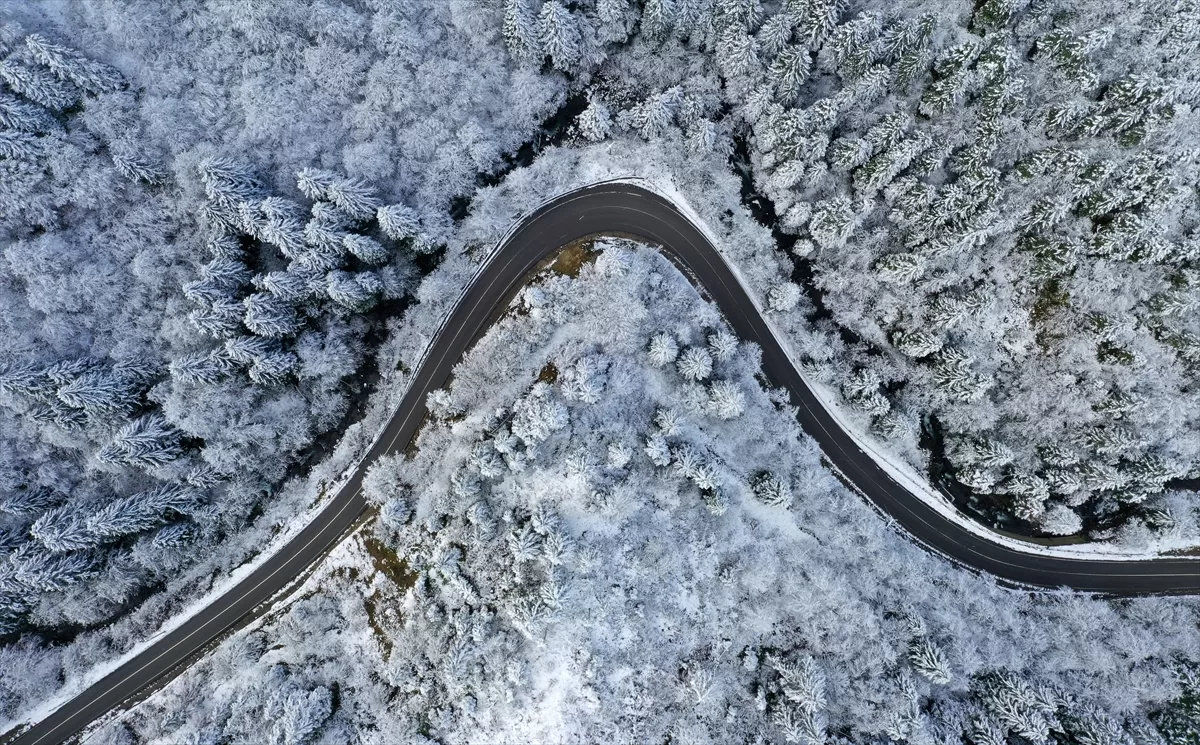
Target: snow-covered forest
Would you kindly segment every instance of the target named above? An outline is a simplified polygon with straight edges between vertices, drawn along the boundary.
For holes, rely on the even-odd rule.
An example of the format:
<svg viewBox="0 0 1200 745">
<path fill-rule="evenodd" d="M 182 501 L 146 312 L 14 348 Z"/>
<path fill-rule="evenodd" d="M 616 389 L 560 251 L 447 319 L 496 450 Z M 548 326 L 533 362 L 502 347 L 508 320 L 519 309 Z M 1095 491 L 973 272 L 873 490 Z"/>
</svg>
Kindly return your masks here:
<svg viewBox="0 0 1200 745">
<path fill-rule="evenodd" d="M 95 742 L 825 743 L 829 742 L 988 743 L 1161 743 L 1194 693 L 1198 633 L 1194 605 L 1152 598 L 1121 603 L 1009 591 L 921 551 L 892 531 L 828 472 L 777 393 L 759 387 L 756 349 L 739 340 L 670 263 L 646 248 L 615 240 L 567 254 L 526 291 L 456 370 L 452 385 L 433 396 L 434 420 L 422 431 L 415 459 L 394 458 L 373 467 L 366 485 L 380 518 L 337 550 L 285 610 L 229 640 L 207 661 L 93 735 Z"/>
<path fill-rule="evenodd" d="M 956 506 L 985 523 L 1019 535 L 1151 549 L 1200 541 L 1200 267 L 1200 5 L 1193 0 L 1072 4 L 1061 0 L 293 0 L 90 0 L 0 3 L 0 722 L 13 720 L 121 654 L 292 531 L 369 444 L 446 310 L 492 244 L 538 201 L 598 177 L 653 175 L 696 209 L 813 379 L 836 391 L 848 419 L 955 494 Z M 559 276 L 532 288 L 437 397 L 415 461 L 375 471 L 380 517 L 323 570 L 330 582 L 136 711 L 125 737 L 162 742 L 260 739 L 259 719 L 275 720 L 277 741 L 440 739 L 822 742 L 817 731 L 865 742 L 1146 742 L 1197 735 L 1197 624 L 1192 603 L 1029 597 L 949 567 L 911 547 L 825 470 L 775 394 L 758 389 L 754 351 L 738 343 L 672 268 L 643 249 L 617 245 L 572 279 Z M 389 579 L 370 543 L 414 573 Z"/>
</svg>

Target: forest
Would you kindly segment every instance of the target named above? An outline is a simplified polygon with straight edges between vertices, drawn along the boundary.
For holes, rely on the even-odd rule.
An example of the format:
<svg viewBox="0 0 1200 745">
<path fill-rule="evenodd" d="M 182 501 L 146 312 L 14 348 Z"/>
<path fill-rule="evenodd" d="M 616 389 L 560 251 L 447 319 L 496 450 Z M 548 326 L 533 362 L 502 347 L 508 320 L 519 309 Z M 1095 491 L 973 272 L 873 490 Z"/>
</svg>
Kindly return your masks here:
<svg viewBox="0 0 1200 745">
<path fill-rule="evenodd" d="M 965 517 L 1031 540 L 1147 551 L 1194 548 L 1200 539 L 1200 176 L 1200 3 L 1170 2 L 731 0 L 190 0 L 167 7 L 147 0 L 91 0 L 74 4 L 9 3 L 0 16 L 0 670 L 0 720 L 14 722 L 51 697 L 69 692 L 291 534 L 370 444 L 439 323 L 492 244 L 541 200 L 601 177 L 650 176 L 669 185 L 705 223 L 813 380 L 831 389 L 848 421 L 947 492 Z M 432 609 L 375 632 L 358 583 L 372 565 L 349 546 L 345 577 L 228 644 L 245 654 L 246 679 L 228 683 L 187 725 L 198 742 L 255 739 L 250 720 L 324 708 L 324 718 L 270 735 L 288 743 L 390 727 L 448 741 L 617 738 L 711 741 L 1152 742 L 1198 736 L 1196 619 L 1191 601 L 1043 598 L 1000 588 L 920 553 L 839 484 L 755 379 L 756 358 L 687 285 L 643 248 L 610 244 L 577 277 L 552 278 L 524 293 L 499 354 L 484 340 L 431 410 L 416 460 L 377 473 L 378 526 L 354 540 L 386 546 L 419 575 L 416 585 L 380 590 L 399 607 Z M 122 737 L 173 743 L 182 685 L 204 688 L 204 666 L 150 701 Z M 461 653 L 471 676 L 498 672 L 476 660 L 514 656 L 511 692 L 451 682 L 469 675 L 425 669 L 470 628 L 479 650 Z M 546 543 L 562 540 L 596 555 L 574 569 L 578 604 L 560 612 Z M 261 646 L 306 613 L 357 626 L 355 638 Z M 591 702 L 592 717 L 521 731 L 522 711 L 552 711 L 564 689 Z M 708 680 L 687 723 L 668 724 L 661 695 Z M 267 675 L 286 693 L 215 722 Z M 749 602 L 780 619 L 771 630 L 723 619 Z M 340 660 L 342 643 L 371 653 L 388 682 Z M 622 543 L 612 530 L 637 516 L 665 530 Z M 643 600 L 614 601 L 598 583 L 610 572 Z M 677 585 L 691 600 L 651 592 L 645 566 Z M 601 640 L 585 620 L 597 616 L 635 636 Z M 621 659 L 658 648 L 654 669 L 635 675 Z M 406 638 L 430 645 L 427 657 L 389 661 Z M 456 535 L 488 550 L 433 559 Z M 831 694 L 820 706 L 792 690 L 820 679 Z M 385 713 L 385 704 L 417 679 L 422 694 Z M 335 680 L 368 696 L 344 712 Z M 940 660 L 954 675 L 923 672 L 914 658 Z M 473 488 L 496 502 L 475 522 Z M 313 654 L 326 666 L 285 682 Z M 578 683 L 608 664 L 606 688 Z M 750 440 L 744 417 L 770 438 Z M 606 319 L 612 296 L 628 307 Z"/>
</svg>

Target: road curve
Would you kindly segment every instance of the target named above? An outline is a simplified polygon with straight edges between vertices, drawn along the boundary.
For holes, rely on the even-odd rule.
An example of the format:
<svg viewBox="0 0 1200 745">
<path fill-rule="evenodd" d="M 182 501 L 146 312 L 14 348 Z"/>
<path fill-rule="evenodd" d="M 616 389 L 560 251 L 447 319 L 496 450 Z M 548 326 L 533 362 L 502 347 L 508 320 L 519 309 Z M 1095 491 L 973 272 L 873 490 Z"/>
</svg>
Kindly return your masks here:
<svg viewBox="0 0 1200 745">
<path fill-rule="evenodd" d="M 774 385 L 788 390 L 804 431 L 817 441 L 828 460 L 871 501 L 920 544 L 963 565 L 1013 583 L 1117 595 L 1200 594 L 1200 559 L 1177 558 L 1137 561 L 1062 558 L 1021 552 L 988 540 L 954 523 L 896 482 L 866 454 L 823 408 L 772 334 L 763 316 L 705 234 L 666 198 L 629 183 L 611 182 L 588 187 L 559 197 L 523 219 L 474 280 L 437 337 L 392 420 L 344 487 L 307 527 L 264 564 L 198 614 L 35 725 L 0 739 L 12 745 L 42 745 L 64 741 L 104 714 L 130 700 L 164 676 L 175 673 L 219 635 L 262 614 L 272 598 L 330 550 L 368 507 L 360 489 L 366 469 L 380 456 L 403 449 L 417 431 L 425 412 L 425 394 L 443 385 L 455 365 L 476 338 L 486 330 L 496 310 L 516 293 L 527 274 L 543 259 L 570 241 L 600 233 L 621 233 L 641 237 L 687 269 L 718 306 L 739 337 L 761 346 L 763 372 Z"/>
</svg>

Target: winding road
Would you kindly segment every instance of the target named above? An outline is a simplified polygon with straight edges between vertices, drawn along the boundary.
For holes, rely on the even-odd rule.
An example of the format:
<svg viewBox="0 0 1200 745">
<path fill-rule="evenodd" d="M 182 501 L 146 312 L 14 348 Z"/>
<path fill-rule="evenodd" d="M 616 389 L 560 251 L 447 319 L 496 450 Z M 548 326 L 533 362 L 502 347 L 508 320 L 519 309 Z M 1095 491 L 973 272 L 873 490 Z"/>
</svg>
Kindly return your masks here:
<svg viewBox="0 0 1200 745">
<path fill-rule="evenodd" d="M 416 433 L 424 417 L 426 393 L 442 386 L 458 361 L 541 260 L 575 239 L 601 233 L 626 233 L 656 245 L 677 264 L 686 267 L 720 309 L 738 335 L 761 346 L 763 372 L 773 385 L 788 390 L 804 431 L 816 440 L 830 463 L 915 541 L 955 562 L 1011 583 L 1119 595 L 1200 594 L 1200 559 L 1179 557 L 1142 561 L 1061 558 L 1017 550 L 967 530 L 900 485 L 839 426 L 804 381 L 735 274 L 702 231 L 665 197 L 629 183 L 609 182 L 565 194 L 527 216 L 481 270 L 437 336 L 391 421 L 341 491 L 296 537 L 208 607 L 34 725 L 0 739 L 12 745 L 43 745 L 67 740 L 89 724 L 190 663 L 222 634 L 263 614 L 276 596 L 331 550 L 368 509 L 360 488 L 367 468 L 382 455 L 404 449 Z"/>
</svg>

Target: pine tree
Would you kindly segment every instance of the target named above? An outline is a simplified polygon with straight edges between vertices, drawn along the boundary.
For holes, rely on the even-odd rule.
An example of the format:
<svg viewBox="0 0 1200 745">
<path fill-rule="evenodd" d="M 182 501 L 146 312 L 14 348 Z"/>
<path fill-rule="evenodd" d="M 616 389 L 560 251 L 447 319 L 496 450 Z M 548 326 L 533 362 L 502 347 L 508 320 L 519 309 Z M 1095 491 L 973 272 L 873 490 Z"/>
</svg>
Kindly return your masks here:
<svg viewBox="0 0 1200 745">
<path fill-rule="evenodd" d="M 873 268 L 880 279 L 885 282 L 898 284 L 912 282 L 921 277 L 925 267 L 925 260 L 920 254 L 903 252 L 888 255 L 878 260 Z"/>
<path fill-rule="evenodd" d="M 63 129 L 57 120 L 43 107 L 24 101 L 17 97 L 6 93 L 0 93 L 0 127 L 34 134 L 56 132 Z"/>
<path fill-rule="evenodd" d="M 670 449 L 666 440 L 660 433 L 653 433 L 647 436 L 644 448 L 644 452 L 653 464 L 661 468 L 668 467 L 671 463 L 671 456 Z"/>
<path fill-rule="evenodd" d="M 577 119 L 577 124 L 580 134 L 586 139 L 593 142 L 602 141 L 608 137 L 612 128 L 612 120 L 609 108 L 597 96 L 589 96 L 589 104 Z"/>
<path fill-rule="evenodd" d="M 535 385 L 529 393 L 514 403 L 511 427 L 513 434 L 524 442 L 527 448 L 533 448 L 549 437 L 552 432 L 563 429 L 569 422 L 567 407 L 551 396 L 549 387 L 543 383 Z"/>
<path fill-rule="evenodd" d="M 16 567 L 15 579 L 32 590 L 46 592 L 54 592 L 64 590 L 86 578 L 96 566 L 95 557 L 88 551 L 75 551 L 60 553 L 49 552 L 31 547 L 12 559 Z"/>
<path fill-rule="evenodd" d="M 78 508 L 72 505 L 65 505 L 49 510 L 37 519 L 30 528 L 30 535 L 49 550 L 58 553 L 82 550 L 93 547 L 98 543 L 95 537 L 87 528 L 84 516 L 80 515 Z"/>
<path fill-rule="evenodd" d="M 47 510 L 62 501 L 61 495 L 52 489 L 45 487 L 22 485 L 22 488 L 11 491 L 0 498 L 0 512 L 20 517 L 28 517 L 39 516 Z"/>
<path fill-rule="evenodd" d="M 328 199 L 329 190 L 340 177 L 336 174 L 322 169 L 306 168 L 296 172 L 297 188 L 308 198 L 315 201 Z"/>
<path fill-rule="evenodd" d="M 727 420 L 739 417 L 745 410 L 745 396 L 737 384 L 729 380 L 718 380 L 711 383 L 709 387 L 709 403 L 710 411 L 717 417 Z"/>
<path fill-rule="evenodd" d="M 258 199 L 262 191 L 262 186 L 249 166 L 243 162 L 225 157 L 211 157 L 203 160 L 197 168 L 209 199 L 224 209 L 236 209 L 238 205 Z M 240 228 L 240 216 L 235 223 Z M 228 224 L 230 218 L 226 217 L 222 219 Z"/>
<path fill-rule="evenodd" d="M 228 291 L 233 291 L 247 284 L 251 280 L 252 274 L 243 262 L 223 259 L 214 259 L 201 267 L 201 276 L 211 283 Z"/>
<path fill-rule="evenodd" d="M 36 161 L 45 153 L 44 140 L 31 133 L 17 130 L 0 130 L 0 158 L 5 158 L 15 160 Z"/>
<path fill-rule="evenodd" d="M 669 35 L 674 21 L 675 11 L 675 0 L 646 0 L 642 12 L 640 30 L 644 37 L 651 40 L 661 40 Z"/>
<path fill-rule="evenodd" d="M 892 341 L 897 350 L 909 357 L 919 358 L 926 357 L 939 351 L 945 345 L 941 335 L 922 329 L 912 331 L 897 331 L 893 336 Z"/>
<path fill-rule="evenodd" d="M 882 28 L 881 18 L 874 14 L 866 13 L 836 28 L 821 48 L 821 55 L 826 69 L 847 81 L 856 80 L 866 74 L 875 56 L 875 41 Z"/>
<path fill-rule="evenodd" d="M 505 0 L 503 26 L 504 41 L 512 58 L 519 62 L 529 62 L 541 57 L 536 30 L 536 20 L 532 9 L 528 0 Z"/>
<path fill-rule="evenodd" d="M 579 30 L 575 19 L 559 0 L 547 0 L 542 7 L 538 21 L 539 37 L 545 55 L 549 56 L 554 67 L 565 72 L 573 72 L 581 56 L 581 42 Z"/>
<path fill-rule="evenodd" d="M 407 206 L 400 204 L 394 204 L 380 207 L 376 213 L 377 220 L 381 229 L 386 235 L 394 240 L 403 240 L 417 237 L 420 230 L 420 222 L 417 213 Z"/>
<path fill-rule="evenodd" d="M 811 69 L 811 58 L 809 52 L 803 48 L 788 45 L 784 48 L 772 63 L 768 75 L 769 80 L 777 92 L 780 101 L 787 103 L 794 101 L 799 92 L 800 88 L 807 79 Z"/>
<path fill-rule="evenodd" d="M 788 312 L 796 308 L 802 296 L 802 292 L 796 284 L 791 282 L 784 282 L 772 286 L 768 293 L 768 307 L 772 310 L 778 312 Z"/>
<path fill-rule="evenodd" d="M 209 305 L 224 300 L 232 300 L 230 289 L 208 279 L 201 279 L 186 283 L 181 287 L 185 297 L 192 302 Z"/>
<path fill-rule="evenodd" d="M 712 370 L 712 358 L 704 348 L 698 347 L 689 347 L 679 356 L 676 365 L 679 372 L 685 379 L 698 381 L 707 378 Z"/>
<path fill-rule="evenodd" d="M 133 409 L 137 403 L 137 395 L 127 382 L 108 372 L 90 372 L 77 377 L 59 388 L 57 392 L 58 398 L 69 407 L 82 410 L 91 416 L 106 417 L 124 414 Z"/>
<path fill-rule="evenodd" d="M 325 187 L 325 195 L 340 211 L 353 221 L 365 220 L 374 215 L 381 206 L 378 198 L 375 189 L 361 180 L 349 178 L 336 178 Z"/>
<path fill-rule="evenodd" d="M 717 60 L 723 74 L 727 78 L 733 78 L 747 76 L 756 71 L 760 65 L 756 40 L 741 28 L 731 27 L 722 34 L 719 40 L 717 50 Z"/>
<path fill-rule="evenodd" d="M 235 334 L 241 327 L 241 320 L 244 310 L 242 304 L 231 298 L 224 298 L 213 302 L 206 308 L 199 309 L 189 314 L 189 319 L 198 330 L 207 335 L 219 339 L 226 338 Z"/>
<path fill-rule="evenodd" d="M 249 370 L 250 377 L 255 383 L 268 387 L 278 387 L 287 383 L 295 372 L 299 364 L 295 355 L 291 352 L 275 351 L 256 356 Z"/>
<path fill-rule="evenodd" d="M 708 336 L 707 341 L 708 349 L 715 360 L 719 362 L 728 362 L 733 358 L 737 351 L 739 343 L 737 337 L 724 329 L 719 329 Z"/>
<path fill-rule="evenodd" d="M 841 4 L 836 0 L 807 0 L 803 12 L 795 14 L 797 18 L 797 26 L 795 32 L 798 39 L 810 49 L 818 49 L 837 26 Z"/>
<path fill-rule="evenodd" d="M 25 45 L 35 60 L 49 68 L 58 77 L 94 94 L 116 91 L 125 86 L 125 80 L 119 71 L 112 67 L 85 57 L 70 48 L 50 43 L 45 37 L 35 33 L 25 37 Z"/>
<path fill-rule="evenodd" d="M 352 273 L 343 271 L 332 271 L 326 277 L 326 291 L 331 300 L 352 311 L 359 312 L 369 309 L 376 302 L 383 292 L 382 284 L 376 275 L 371 272 Z"/>
<path fill-rule="evenodd" d="M 783 480 L 771 472 L 763 471 L 755 475 L 751 482 L 753 493 L 758 500 L 770 506 L 787 506 L 792 500 L 792 492 L 790 486 Z"/>
<path fill-rule="evenodd" d="M 72 85 L 59 80 L 53 75 L 43 70 L 26 66 L 10 56 L 0 62 L 0 80 L 9 86 L 13 91 L 36 104 L 56 112 L 73 106 L 79 99 L 79 90 Z"/>
<path fill-rule="evenodd" d="M 94 513 L 87 521 L 88 530 L 99 539 L 111 540 L 126 535 L 140 533 L 162 524 L 170 513 L 179 513 L 193 508 L 199 498 L 194 490 L 177 484 L 165 484 L 158 487 L 123 498 L 115 500 Z"/>
<path fill-rule="evenodd" d="M 165 175 L 160 166 L 147 158 L 140 156 L 131 149 L 114 149 L 110 154 L 114 165 L 120 174 L 130 181 L 141 182 L 151 185 L 157 185 L 163 183 L 165 179 Z"/>
<path fill-rule="evenodd" d="M 170 365 L 170 374 L 175 381 L 186 385 L 215 384 L 234 371 L 235 365 L 223 354 L 223 350 L 217 350 L 212 352 L 202 352 L 183 356 L 173 361 Z"/>
<path fill-rule="evenodd" d="M 350 234 L 343 237 L 343 243 L 347 250 L 360 260 L 368 264 L 377 265 L 386 264 L 390 257 L 386 249 L 376 241 L 365 236 L 354 234 Z"/>
<path fill-rule="evenodd" d="M 821 202 L 814 210 L 809 225 L 809 230 L 815 242 L 822 248 L 841 248 L 856 228 L 857 216 L 848 198 L 842 195 L 838 195 Z"/>
<path fill-rule="evenodd" d="M 758 46 L 766 57 L 774 57 L 784 50 L 791 38 L 794 21 L 791 15 L 785 12 L 781 12 L 767 19 L 760 28 L 757 34 Z"/>
<path fill-rule="evenodd" d="M 678 89 L 670 89 L 650 96 L 644 101 L 630 110 L 628 117 L 629 123 L 644 139 L 653 140 L 663 135 L 672 122 L 678 97 Z"/>
<path fill-rule="evenodd" d="M 41 400 L 53 399 L 55 395 L 56 383 L 40 366 L 32 365 L 13 365 L 0 369 L 0 390 L 7 394 L 28 396 Z"/>
<path fill-rule="evenodd" d="M 96 457 L 103 463 L 128 465 L 148 469 L 161 467 L 175 460 L 182 454 L 181 433 L 166 421 L 161 414 L 155 413 L 140 418 L 121 428 L 111 442 L 99 450 Z"/>
<path fill-rule="evenodd" d="M 306 239 L 304 229 L 299 220 L 293 217 L 284 215 L 279 215 L 268 218 L 260 227 L 259 236 L 262 241 L 276 247 L 287 258 L 294 259 L 304 252 Z"/>
<path fill-rule="evenodd" d="M 240 240 L 232 235 L 211 236 L 205 243 L 205 248 L 213 259 L 241 261 L 245 258 Z"/>
<path fill-rule="evenodd" d="M 278 341 L 258 336 L 247 336 L 243 335 L 228 339 L 225 344 L 225 353 L 228 359 L 235 363 L 243 365 L 251 365 L 257 358 L 280 351 Z"/>
<path fill-rule="evenodd" d="M 271 272 L 256 276 L 253 281 L 256 286 L 270 293 L 281 300 L 291 303 L 301 302 L 310 298 L 318 291 L 314 285 L 321 280 L 321 275 L 310 272 L 302 271 L 298 267 L 283 271 Z"/>
<path fill-rule="evenodd" d="M 279 338 L 293 335 L 301 329 L 302 323 L 292 305 L 272 294 L 259 292 L 249 295 L 243 302 L 246 309 L 243 319 L 244 325 L 253 333 L 260 336 Z"/>
<path fill-rule="evenodd" d="M 180 548 L 192 542 L 195 538 L 196 530 L 192 524 L 184 522 L 179 522 L 167 525 L 160 529 L 153 538 L 153 545 L 157 548 Z"/>
<path fill-rule="evenodd" d="M 908 653 L 908 660 L 919 674 L 934 684 L 943 685 L 950 683 L 953 677 L 945 654 L 940 647 L 927 637 L 919 635 L 910 642 Z"/>
</svg>

